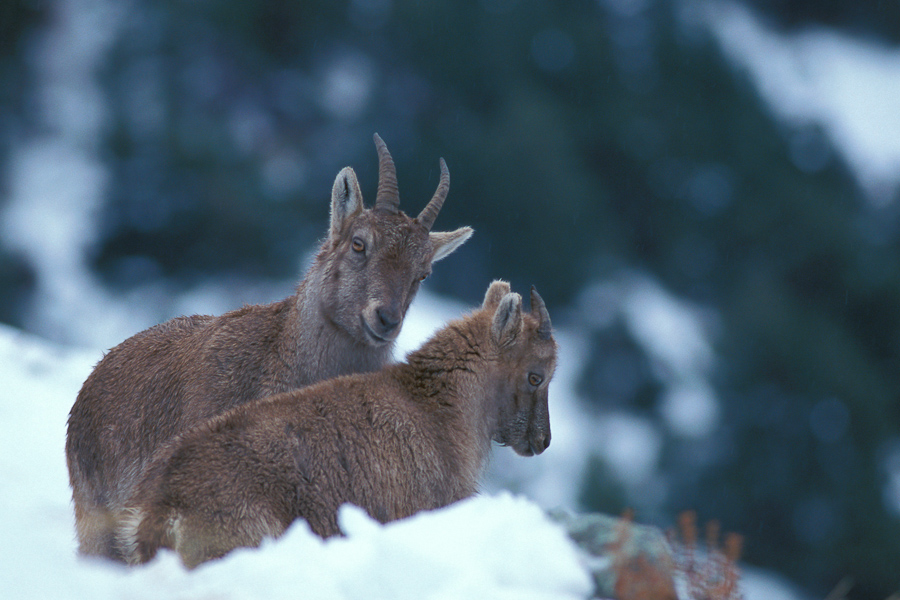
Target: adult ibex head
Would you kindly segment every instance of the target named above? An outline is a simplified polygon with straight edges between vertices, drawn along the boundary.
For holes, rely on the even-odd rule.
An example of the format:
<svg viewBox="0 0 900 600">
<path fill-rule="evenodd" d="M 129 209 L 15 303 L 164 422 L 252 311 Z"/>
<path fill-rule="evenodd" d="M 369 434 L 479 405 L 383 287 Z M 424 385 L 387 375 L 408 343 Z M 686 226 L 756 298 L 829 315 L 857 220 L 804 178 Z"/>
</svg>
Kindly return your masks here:
<svg viewBox="0 0 900 600">
<path fill-rule="evenodd" d="M 376 133 L 374 137 L 379 157 L 379 180 L 374 206 L 366 209 L 355 172 L 347 166 L 337 175 L 332 192 L 330 237 L 318 256 L 326 265 L 320 285 L 322 309 L 331 322 L 358 340 L 360 344 L 383 345 L 392 342 L 398 334 L 407 310 L 421 283 L 431 272 L 432 263 L 448 255 L 469 238 L 472 232 L 471 228 L 464 227 L 451 232 L 431 232 L 432 226 L 449 192 L 449 172 L 443 159 L 440 160 L 441 176 L 436 192 L 417 217 L 411 218 L 401 211 L 395 166 L 387 147 Z"/>
</svg>

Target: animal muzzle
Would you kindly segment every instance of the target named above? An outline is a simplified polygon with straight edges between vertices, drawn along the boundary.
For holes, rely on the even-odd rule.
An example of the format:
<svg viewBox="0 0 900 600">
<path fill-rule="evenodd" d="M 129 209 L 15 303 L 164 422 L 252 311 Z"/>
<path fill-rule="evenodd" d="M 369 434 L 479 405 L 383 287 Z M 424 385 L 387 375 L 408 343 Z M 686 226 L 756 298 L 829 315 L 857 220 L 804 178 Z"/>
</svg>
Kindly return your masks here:
<svg viewBox="0 0 900 600">
<path fill-rule="evenodd" d="M 547 407 L 547 399 L 546 390 L 544 390 L 536 403 L 534 408 L 529 418 L 524 438 L 527 442 L 529 451 L 534 455 L 540 454 L 545 451 L 550 444 L 551 438 L 551 431 L 549 415 Z"/>
<path fill-rule="evenodd" d="M 546 450 L 550 443 L 551 435 L 549 429 L 545 432 L 541 430 L 530 434 L 526 437 L 531 455 L 537 455 Z"/>
<path fill-rule="evenodd" d="M 402 311 L 396 303 L 390 304 L 371 304 L 367 307 L 362 316 L 362 324 L 371 341 L 376 345 L 393 342 L 399 334 L 404 316 Z"/>
<path fill-rule="evenodd" d="M 508 443 L 516 453 L 522 456 L 529 457 L 540 454 L 546 450 L 550 443 L 550 434 L 549 430 L 545 431 L 535 429 L 530 431 L 516 441 Z M 507 445 L 507 441 L 501 441 L 502 444 Z"/>
</svg>

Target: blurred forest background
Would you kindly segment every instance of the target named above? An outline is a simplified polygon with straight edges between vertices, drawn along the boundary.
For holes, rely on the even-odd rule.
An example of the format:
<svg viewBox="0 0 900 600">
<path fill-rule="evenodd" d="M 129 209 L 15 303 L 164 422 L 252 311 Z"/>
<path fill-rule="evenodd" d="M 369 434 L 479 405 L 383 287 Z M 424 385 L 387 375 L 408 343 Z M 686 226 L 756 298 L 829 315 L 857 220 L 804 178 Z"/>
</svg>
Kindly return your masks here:
<svg viewBox="0 0 900 600">
<path fill-rule="evenodd" d="M 663 447 L 655 477 L 632 486 L 617 480 L 599 456 L 580 481 L 580 509 L 615 513 L 637 505 L 639 520 L 670 524 L 687 507 L 746 536 L 746 562 L 776 570 L 821 597 L 846 575 L 856 580 L 851 598 L 881 600 L 900 589 L 900 207 L 896 188 L 866 189 L 822 126 L 777 118 L 744 70 L 732 63 L 708 25 L 716 11 L 735 6 L 678 0 L 304 0 L 195 0 L 5 0 L 0 7 L 0 212 L 0 320 L 57 339 L 67 335 L 39 305 L 49 289 L 55 303 L 78 305 L 79 288 L 54 291 L 50 261 L 72 271 L 83 267 L 108 292 L 152 304 L 159 281 L 171 297 L 206 279 L 242 290 L 256 282 L 297 280 L 308 253 L 325 231 L 331 182 L 342 166 L 353 165 L 371 202 L 377 169 L 372 132 L 384 137 L 397 163 L 403 208 L 415 215 L 435 189 L 439 156 L 446 157 L 452 177 L 450 197 L 437 222 L 439 231 L 472 224 L 477 235 L 437 269 L 427 288 L 475 304 L 494 276 L 539 288 L 558 324 L 587 333 L 590 357 L 579 386 L 594 411 L 623 411 L 659 423 Z M 666 374 L 613 309 L 618 281 L 648 279 L 702 317 L 714 351 L 707 382 L 717 405 L 713 426 L 680 429 L 665 425 Z M 781 35 L 824 27 L 891 48 L 900 45 L 900 3 L 829 0 L 747 0 L 748 13 Z M 21 220 L 24 200 L 49 212 L 35 224 Z M 73 213 L 63 229 L 53 226 L 58 211 Z M 45 196 L 58 194 L 67 200 L 53 205 Z"/>
</svg>

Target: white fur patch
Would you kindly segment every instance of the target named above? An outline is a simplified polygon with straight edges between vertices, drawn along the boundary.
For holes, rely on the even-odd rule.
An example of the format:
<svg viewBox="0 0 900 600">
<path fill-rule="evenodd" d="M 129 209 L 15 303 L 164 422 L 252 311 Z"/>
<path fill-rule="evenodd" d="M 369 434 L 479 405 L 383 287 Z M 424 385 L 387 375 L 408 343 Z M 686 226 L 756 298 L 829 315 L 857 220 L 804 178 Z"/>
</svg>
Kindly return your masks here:
<svg viewBox="0 0 900 600">
<path fill-rule="evenodd" d="M 139 557 L 136 556 L 138 540 L 138 531 L 144 517 L 143 511 L 137 508 L 123 509 L 123 515 L 120 519 L 115 534 L 117 543 L 124 556 L 125 560 L 130 564 L 135 564 L 139 562 Z"/>
</svg>

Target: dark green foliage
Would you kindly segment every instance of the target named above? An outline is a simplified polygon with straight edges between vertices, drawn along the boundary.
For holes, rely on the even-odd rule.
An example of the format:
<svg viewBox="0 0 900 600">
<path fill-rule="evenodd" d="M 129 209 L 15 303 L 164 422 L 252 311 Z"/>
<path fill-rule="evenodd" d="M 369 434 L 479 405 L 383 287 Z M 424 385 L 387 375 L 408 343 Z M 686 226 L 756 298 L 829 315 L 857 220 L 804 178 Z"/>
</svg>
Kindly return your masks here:
<svg viewBox="0 0 900 600">
<path fill-rule="evenodd" d="M 10 147 L 14 139 L 28 131 L 31 125 L 32 110 L 29 89 L 31 77 L 25 62 L 37 27 L 45 17 L 39 2 L 30 2 L 26 0 L 6 0 L 0 4 L 0 167 L 7 164 Z M 13 322 L 21 312 L 34 283 L 33 272 L 21 257 L 13 255 L 0 242 L 0 321 Z M 4 207 L 9 189 L 8 174 L 5 168 L 0 168 L 0 212 Z"/>
</svg>

